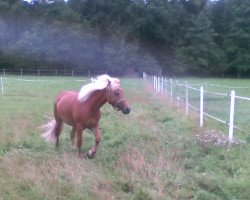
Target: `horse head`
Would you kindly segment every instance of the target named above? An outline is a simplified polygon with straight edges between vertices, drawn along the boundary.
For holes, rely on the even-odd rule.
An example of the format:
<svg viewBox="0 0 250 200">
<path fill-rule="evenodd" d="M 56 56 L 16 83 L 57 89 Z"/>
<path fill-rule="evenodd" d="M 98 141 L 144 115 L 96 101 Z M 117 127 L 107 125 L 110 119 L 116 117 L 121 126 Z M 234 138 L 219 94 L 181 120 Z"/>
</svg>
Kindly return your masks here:
<svg viewBox="0 0 250 200">
<path fill-rule="evenodd" d="M 120 109 L 123 114 L 127 114 L 129 113 L 131 109 L 128 104 L 124 96 L 124 93 L 122 88 L 120 88 L 120 82 L 119 79 L 115 80 L 115 84 L 113 81 L 112 85 L 110 81 L 108 81 L 107 89 L 108 99 L 108 103 L 112 105 L 115 110 L 120 111 Z"/>
</svg>

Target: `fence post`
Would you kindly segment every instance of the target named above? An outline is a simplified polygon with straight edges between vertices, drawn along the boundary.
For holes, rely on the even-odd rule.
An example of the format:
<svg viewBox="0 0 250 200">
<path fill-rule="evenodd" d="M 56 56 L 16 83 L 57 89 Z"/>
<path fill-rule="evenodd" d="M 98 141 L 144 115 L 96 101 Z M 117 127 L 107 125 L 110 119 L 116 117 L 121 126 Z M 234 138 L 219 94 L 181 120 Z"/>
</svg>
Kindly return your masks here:
<svg viewBox="0 0 250 200">
<path fill-rule="evenodd" d="M 176 93 L 177 97 L 177 107 L 179 107 L 179 84 L 177 79 L 176 82 L 176 91 L 177 95 Z"/>
<path fill-rule="evenodd" d="M 38 72 L 37 70 L 38 73 L 38 76 L 40 76 L 40 70 L 38 68 Z"/>
<path fill-rule="evenodd" d="M 170 79 L 170 91 L 171 103 L 172 103 L 173 94 L 172 91 L 173 93 L 172 83 L 172 79 Z"/>
<path fill-rule="evenodd" d="M 234 119 L 235 103 L 235 92 L 233 89 L 231 92 L 231 96 L 230 94 L 231 98 L 230 107 L 230 111 L 229 126 L 229 141 L 231 142 L 233 138 L 233 133 L 234 123 Z"/>
<path fill-rule="evenodd" d="M 159 94 L 160 92 L 160 77 L 158 77 L 158 87 L 157 90 Z"/>
<path fill-rule="evenodd" d="M 158 84 L 158 79 L 156 75 L 155 77 L 155 89 L 157 92 Z"/>
<path fill-rule="evenodd" d="M 5 70 L 4 68 L 3 70 L 3 75 L 5 76 L 6 75 Z"/>
<path fill-rule="evenodd" d="M 1 87 L 2 95 L 4 92 L 3 81 L 3 77 L 1 75 Z"/>
<path fill-rule="evenodd" d="M 21 69 L 21 77 L 23 74 L 23 69 Z"/>
<path fill-rule="evenodd" d="M 161 81 L 161 94 L 165 93 L 164 92 L 164 78 L 162 76 Z"/>
<path fill-rule="evenodd" d="M 153 87 L 155 91 L 156 86 L 155 77 L 155 76 L 154 74 L 153 79 L 153 85 L 155 87 Z"/>
<path fill-rule="evenodd" d="M 203 102 L 204 90 L 202 85 L 200 88 L 200 127 L 203 127 L 203 114 L 204 116 L 203 111 Z"/>
<path fill-rule="evenodd" d="M 155 81 L 154 85 L 154 89 L 157 90 L 157 78 L 158 77 L 154 76 L 154 81 Z"/>
<path fill-rule="evenodd" d="M 187 104 L 189 104 L 188 99 L 188 86 L 186 81 L 185 84 L 185 90 L 186 96 L 185 100 L 186 108 L 186 114 L 188 115 L 189 114 L 189 110 L 187 109 L 189 109 L 189 105 Z"/>
<path fill-rule="evenodd" d="M 165 77 L 164 81 L 165 89 L 165 93 L 167 97 L 167 79 Z"/>
<path fill-rule="evenodd" d="M 72 69 L 71 74 L 72 78 L 74 75 L 74 71 Z"/>
</svg>

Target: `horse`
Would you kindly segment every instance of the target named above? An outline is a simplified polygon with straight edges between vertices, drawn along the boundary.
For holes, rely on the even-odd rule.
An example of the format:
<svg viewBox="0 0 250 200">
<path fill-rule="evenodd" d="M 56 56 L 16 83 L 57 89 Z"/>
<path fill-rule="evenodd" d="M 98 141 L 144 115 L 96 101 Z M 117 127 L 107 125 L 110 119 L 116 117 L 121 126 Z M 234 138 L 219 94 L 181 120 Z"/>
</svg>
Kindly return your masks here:
<svg viewBox="0 0 250 200">
<path fill-rule="evenodd" d="M 77 157 L 84 157 L 80 150 L 82 145 L 82 133 L 85 129 L 89 129 L 93 131 L 95 138 L 95 145 L 90 148 L 87 154 L 87 158 L 93 158 L 98 148 L 101 138 L 99 126 L 99 121 L 101 117 L 101 113 L 100 108 L 107 102 L 112 105 L 115 110 L 120 111 L 124 114 L 129 114 L 131 109 L 124 96 L 123 90 L 120 86 L 120 79 L 111 77 L 108 75 L 104 74 L 91 79 L 93 81 L 87 84 L 82 87 L 80 91 L 63 91 L 58 94 L 55 99 L 54 104 L 54 118 L 50 119 L 47 124 L 41 126 L 44 130 L 42 136 L 44 139 L 53 143 L 58 147 L 59 143 L 59 137 L 63 127 L 64 122 L 65 123 L 72 127 L 70 134 L 71 142 L 74 147 L 75 143 L 75 136 L 77 132 Z"/>
</svg>

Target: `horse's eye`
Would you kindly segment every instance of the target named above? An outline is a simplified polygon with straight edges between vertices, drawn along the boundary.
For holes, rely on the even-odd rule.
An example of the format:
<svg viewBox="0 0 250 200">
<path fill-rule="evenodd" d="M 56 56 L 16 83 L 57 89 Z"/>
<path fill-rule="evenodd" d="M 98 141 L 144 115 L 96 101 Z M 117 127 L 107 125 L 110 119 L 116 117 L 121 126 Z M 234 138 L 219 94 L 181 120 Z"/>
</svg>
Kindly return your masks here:
<svg viewBox="0 0 250 200">
<path fill-rule="evenodd" d="M 117 92 L 114 94 L 118 97 L 120 94 Z"/>
</svg>

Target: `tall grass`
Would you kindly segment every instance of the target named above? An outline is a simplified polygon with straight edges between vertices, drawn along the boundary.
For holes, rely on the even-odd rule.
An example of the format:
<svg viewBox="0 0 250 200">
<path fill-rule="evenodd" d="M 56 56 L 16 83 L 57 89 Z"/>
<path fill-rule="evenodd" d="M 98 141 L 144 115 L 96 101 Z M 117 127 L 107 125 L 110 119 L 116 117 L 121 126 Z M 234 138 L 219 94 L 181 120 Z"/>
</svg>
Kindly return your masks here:
<svg viewBox="0 0 250 200">
<path fill-rule="evenodd" d="M 38 79 L 51 80 L 60 80 L 56 82 L 19 82 L 12 80 L 6 80 L 6 93 L 0 99 L 0 199 L 128 199 L 247 199 L 250 195 L 250 164 L 249 160 L 250 154 L 249 142 L 243 146 L 230 147 L 202 147 L 196 144 L 196 134 L 203 131 L 197 128 L 196 124 L 184 115 L 178 113 L 168 106 L 164 98 L 159 99 L 155 94 L 149 91 L 144 82 L 137 79 L 125 79 L 121 80 L 127 98 L 132 108 L 130 115 L 124 115 L 116 111 L 107 104 L 102 108 L 102 117 L 100 123 L 102 134 L 101 145 L 94 159 L 78 159 L 74 148 L 70 144 L 69 133 L 70 129 L 66 126 L 60 137 L 60 147 L 56 148 L 43 140 L 37 127 L 45 122 L 47 116 L 52 116 L 54 96 L 61 90 L 79 90 L 82 84 L 74 78 L 65 78 L 41 77 Z M 82 150 L 85 154 L 89 147 L 94 144 L 94 137 L 90 131 L 86 131 L 83 135 L 83 145 Z M 36 77 L 25 77 L 32 79 Z"/>
</svg>

